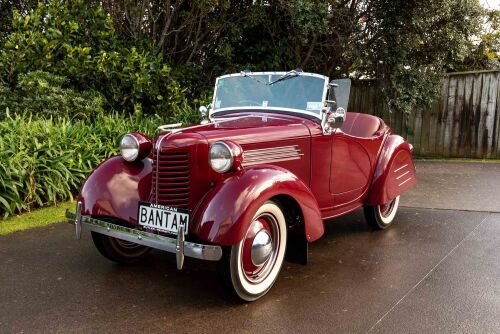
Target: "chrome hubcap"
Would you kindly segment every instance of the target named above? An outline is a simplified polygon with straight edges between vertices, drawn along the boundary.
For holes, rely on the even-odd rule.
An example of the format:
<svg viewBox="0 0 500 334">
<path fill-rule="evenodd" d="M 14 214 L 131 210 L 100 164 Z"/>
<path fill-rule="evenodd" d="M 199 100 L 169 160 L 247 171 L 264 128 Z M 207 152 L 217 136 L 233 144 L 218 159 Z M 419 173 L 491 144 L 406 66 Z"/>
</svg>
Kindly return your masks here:
<svg viewBox="0 0 500 334">
<path fill-rule="evenodd" d="M 270 235 L 267 231 L 263 229 L 258 232 L 255 237 L 252 244 L 251 249 L 251 258 L 252 262 L 255 266 L 259 266 L 266 262 L 269 258 L 271 254 L 273 249 L 272 244 L 272 239 Z"/>
<path fill-rule="evenodd" d="M 272 214 L 265 212 L 258 216 L 251 224 L 246 234 L 241 251 L 241 260 L 242 271 L 247 281 L 252 284 L 257 284 L 264 280 L 272 269 L 275 263 L 278 254 L 276 251 L 279 247 L 279 234 L 278 223 Z"/>
<path fill-rule="evenodd" d="M 385 218 L 391 215 L 394 205 L 396 201 L 396 199 L 393 199 L 393 200 L 385 204 L 380 206 L 380 212 L 381 216 Z"/>
</svg>

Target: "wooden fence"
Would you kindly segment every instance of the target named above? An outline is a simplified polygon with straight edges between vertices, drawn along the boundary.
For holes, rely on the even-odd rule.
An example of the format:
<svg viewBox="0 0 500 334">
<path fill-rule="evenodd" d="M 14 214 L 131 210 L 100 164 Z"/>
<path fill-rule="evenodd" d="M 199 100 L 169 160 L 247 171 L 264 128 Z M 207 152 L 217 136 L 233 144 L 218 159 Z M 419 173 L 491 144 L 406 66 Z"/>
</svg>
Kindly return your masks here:
<svg viewBox="0 0 500 334">
<path fill-rule="evenodd" d="M 357 83 L 352 86 L 349 106 L 349 110 L 369 113 L 381 117 L 396 132 L 407 138 L 415 146 L 415 155 L 430 157 L 452 157 L 467 158 L 500 159 L 500 70 L 498 71 L 484 71 L 448 74 L 443 80 L 440 99 L 434 102 L 429 108 L 422 110 L 416 110 L 408 116 L 390 112 L 387 106 L 378 95 L 376 87 L 369 83 Z"/>
</svg>

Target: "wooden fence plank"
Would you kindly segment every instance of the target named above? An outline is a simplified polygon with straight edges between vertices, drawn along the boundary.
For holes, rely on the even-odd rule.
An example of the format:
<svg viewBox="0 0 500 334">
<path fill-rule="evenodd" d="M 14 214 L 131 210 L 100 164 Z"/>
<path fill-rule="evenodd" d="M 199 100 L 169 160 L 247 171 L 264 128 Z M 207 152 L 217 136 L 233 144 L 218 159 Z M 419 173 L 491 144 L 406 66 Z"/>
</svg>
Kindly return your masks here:
<svg viewBox="0 0 500 334">
<path fill-rule="evenodd" d="M 494 133 L 496 137 L 495 146 L 496 147 L 495 158 L 499 159 L 500 157 L 500 72 L 496 73 L 497 87 L 496 98 L 495 113 L 496 123 L 496 127 Z"/>
<path fill-rule="evenodd" d="M 459 123 L 459 144 L 457 156 L 460 157 L 466 157 L 470 156 L 471 146 L 471 134 L 469 130 L 470 125 L 471 121 L 471 106 L 473 90 L 474 76 L 469 75 L 465 77 L 464 92 L 463 96 L 462 109 L 460 114 Z"/>
<path fill-rule="evenodd" d="M 486 118 L 485 122 L 486 126 L 486 152 L 485 154 L 486 158 L 492 158 L 492 156 L 496 155 L 496 149 L 494 146 L 494 141 L 496 136 L 492 135 L 495 129 L 495 113 L 496 95 L 498 85 L 498 81 L 493 73 L 486 74 L 489 78 L 489 87 L 487 97 Z M 492 153 L 495 152 L 495 154 Z"/>
<path fill-rule="evenodd" d="M 479 143 L 479 125 L 481 117 L 480 110 L 481 92 L 483 88 L 483 78 L 482 74 L 477 74 L 479 75 L 475 75 L 474 87 L 474 91 L 472 105 L 472 120 L 471 124 L 472 126 L 471 133 L 472 137 L 471 146 L 471 153 L 470 157 L 475 157 L 480 155 L 478 151 Z"/>
<path fill-rule="evenodd" d="M 457 76 L 457 85 L 455 94 L 454 99 L 454 104 L 451 115 L 450 132 L 450 144 L 449 146 L 450 156 L 457 157 L 459 156 L 459 144 L 461 135 L 460 130 L 460 123 L 461 117 L 464 112 L 465 78 L 466 77 L 461 76 Z"/>
<path fill-rule="evenodd" d="M 430 107 L 430 108 L 427 112 L 423 110 L 421 110 L 421 120 L 420 143 L 420 149 L 419 154 L 425 156 L 430 154 L 429 140 L 430 126 L 430 116 L 433 111 L 433 109 L 435 109 L 437 103 L 435 101 Z"/>
<path fill-rule="evenodd" d="M 421 144 L 422 138 L 421 140 L 422 124 L 422 116 L 423 112 L 420 108 L 416 113 L 414 118 L 413 127 L 413 135 L 412 142 L 411 142 L 414 146 L 414 151 L 415 155 L 419 155 L 421 151 Z"/>
<path fill-rule="evenodd" d="M 436 108 L 435 117 L 431 122 L 431 134 L 430 138 L 431 140 L 432 156 L 440 156 L 442 153 L 441 146 L 441 137 L 443 117 L 443 113 L 447 106 L 448 102 L 449 78 L 444 78 L 441 90 L 441 96 L 439 101 L 438 108 Z"/>
<path fill-rule="evenodd" d="M 455 106 L 456 100 L 457 85 L 458 81 L 457 77 L 450 77 L 449 80 L 448 89 L 445 108 L 442 111 L 441 125 L 442 129 L 439 140 L 439 149 L 437 153 L 441 156 L 448 157 L 451 155 L 451 137 L 453 117 L 453 113 Z"/>
<path fill-rule="evenodd" d="M 482 87 L 479 107 L 476 112 L 476 117 L 480 118 L 479 119 L 478 130 L 478 144 L 475 157 L 479 158 L 486 155 L 487 151 L 487 140 L 488 136 L 486 120 L 487 120 L 486 114 L 488 95 L 490 76 L 481 73 L 483 86 Z"/>
</svg>

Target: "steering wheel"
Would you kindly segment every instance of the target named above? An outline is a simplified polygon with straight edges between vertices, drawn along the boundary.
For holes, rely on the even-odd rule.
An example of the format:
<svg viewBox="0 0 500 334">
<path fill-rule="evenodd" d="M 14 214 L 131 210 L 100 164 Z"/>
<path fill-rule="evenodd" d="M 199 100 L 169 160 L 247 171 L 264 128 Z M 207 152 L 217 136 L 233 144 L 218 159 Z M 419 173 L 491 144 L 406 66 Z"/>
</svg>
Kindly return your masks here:
<svg viewBox="0 0 500 334">
<path fill-rule="evenodd" d="M 261 106 L 261 103 L 253 100 L 242 100 L 238 101 L 239 106 L 240 104 L 245 105 L 247 104 L 253 106 Z"/>
</svg>

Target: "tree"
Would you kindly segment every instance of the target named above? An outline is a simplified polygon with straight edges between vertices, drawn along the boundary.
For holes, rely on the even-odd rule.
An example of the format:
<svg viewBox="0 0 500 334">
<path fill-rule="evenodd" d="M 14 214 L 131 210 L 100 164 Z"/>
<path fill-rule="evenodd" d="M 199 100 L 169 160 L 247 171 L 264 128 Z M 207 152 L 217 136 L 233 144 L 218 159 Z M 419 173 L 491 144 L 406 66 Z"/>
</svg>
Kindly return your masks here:
<svg viewBox="0 0 500 334">
<path fill-rule="evenodd" d="M 489 12 L 489 32 L 481 33 L 486 13 L 477 0 L 222 0 L 91 0 L 86 6 L 110 15 L 117 35 L 135 48 L 136 54 L 153 47 L 161 52 L 162 60 L 171 65 L 171 75 L 195 97 L 210 90 L 216 76 L 224 73 L 245 70 L 284 70 L 300 67 L 307 71 L 322 73 L 332 78 L 347 77 L 377 81 L 382 96 L 393 110 L 408 113 L 415 108 L 429 103 L 437 91 L 440 77 L 446 71 L 498 67 L 498 14 Z M 78 31 L 85 32 L 92 38 L 94 29 L 85 22 L 89 14 L 84 11 L 75 13 L 75 20 L 83 20 Z M 101 80 L 90 75 L 79 81 L 82 85 Z M 105 49 L 105 46 L 92 46 L 92 52 Z M 110 85 L 118 78 L 111 76 L 105 78 Z M 149 82 L 154 78 L 147 75 L 142 77 Z M 85 65 L 85 57 L 77 60 Z"/>
<path fill-rule="evenodd" d="M 470 49 L 473 51 L 465 58 L 463 62 L 457 64 L 455 69 L 459 71 L 466 71 L 472 69 L 478 70 L 483 69 L 500 69 L 500 10 L 488 10 L 483 19 L 483 30 L 478 39 L 472 39 Z"/>
<path fill-rule="evenodd" d="M 11 30 L 12 18 L 12 12 L 14 9 L 23 14 L 23 15 L 27 15 L 30 10 L 36 7 L 38 0 L 2 0 L 0 3 L 0 41 L 4 38 L 9 34 Z"/>
<path fill-rule="evenodd" d="M 146 43 L 125 43 L 115 33 L 112 20 L 100 5 L 89 6 L 84 0 L 61 1 L 55 0 L 47 4 L 39 3 L 35 9 L 24 13 L 14 10 L 10 32 L 0 44 L 0 81 L 7 89 L 16 90 L 20 74 L 36 71 L 41 71 L 67 78 L 67 83 L 62 88 L 77 91 L 97 91 L 105 97 L 108 109 L 165 113 L 169 112 L 173 105 L 180 103 L 183 97 L 183 91 L 172 76 L 170 67 L 163 59 L 162 53 L 156 48 Z"/>
<path fill-rule="evenodd" d="M 469 56 L 473 48 L 471 42 L 474 36 L 479 36 L 484 12 L 477 0 L 247 0 L 241 1 L 219 0 L 177 0 L 167 1 L 145 0 L 130 0 L 118 3 L 110 0 L 104 0 L 104 6 L 111 14 L 119 33 L 130 39 L 147 38 L 163 50 L 165 56 L 176 68 L 184 83 L 194 87 L 209 87 L 215 76 L 225 72 L 247 69 L 290 69 L 298 67 L 336 77 L 350 77 L 376 80 L 380 83 L 381 93 L 393 110 L 408 113 L 416 107 L 427 104 L 437 91 L 440 75 L 447 70 L 453 70 Z"/>
</svg>

